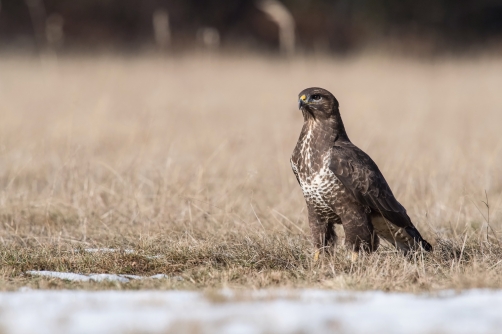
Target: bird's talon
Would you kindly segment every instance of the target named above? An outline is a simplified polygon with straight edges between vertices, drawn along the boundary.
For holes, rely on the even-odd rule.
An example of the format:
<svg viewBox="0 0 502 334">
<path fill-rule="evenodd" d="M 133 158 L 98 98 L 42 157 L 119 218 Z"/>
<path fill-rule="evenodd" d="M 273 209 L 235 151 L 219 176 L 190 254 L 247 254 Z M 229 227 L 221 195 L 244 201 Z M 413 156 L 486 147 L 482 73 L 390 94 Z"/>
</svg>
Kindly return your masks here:
<svg viewBox="0 0 502 334">
<path fill-rule="evenodd" d="M 317 250 L 314 255 L 314 262 L 317 262 L 319 259 L 320 252 L 321 251 Z"/>
</svg>

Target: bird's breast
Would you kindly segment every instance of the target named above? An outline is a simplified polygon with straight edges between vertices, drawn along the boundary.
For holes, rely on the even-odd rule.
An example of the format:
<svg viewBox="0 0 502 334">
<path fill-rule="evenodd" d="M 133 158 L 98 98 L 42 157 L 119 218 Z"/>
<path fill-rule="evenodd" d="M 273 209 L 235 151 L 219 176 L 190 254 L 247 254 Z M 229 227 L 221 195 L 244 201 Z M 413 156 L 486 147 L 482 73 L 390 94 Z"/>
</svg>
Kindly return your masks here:
<svg viewBox="0 0 502 334">
<path fill-rule="evenodd" d="M 292 159 L 291 162 L 293 170 L 296 174 L 306 201 L 321 215 L 327 217 L 331 217 L 334 213 L 334 207 L 336 206 L 337 196 L 343 189 L 337 177 L 329 168 L 330 158 L 330 154 L 324 155 L 319 163 L 313 164 L 309 163 L 309 161 Z"/>
</svg>

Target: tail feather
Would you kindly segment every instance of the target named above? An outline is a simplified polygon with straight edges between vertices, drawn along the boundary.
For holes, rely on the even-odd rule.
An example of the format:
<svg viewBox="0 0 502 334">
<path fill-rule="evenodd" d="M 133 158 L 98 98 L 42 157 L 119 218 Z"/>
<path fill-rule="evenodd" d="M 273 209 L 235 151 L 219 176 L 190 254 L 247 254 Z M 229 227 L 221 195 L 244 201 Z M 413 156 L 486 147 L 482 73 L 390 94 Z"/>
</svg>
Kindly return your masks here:
<svg viewBox="0 0 502 334">
<path fill-rule="evenodd" d="M 375 230 L 380 237 L 392 244 L 398 249 L 405 252 L 412 250 L 418 250 L 421 246 L 426 251 L 432 251 L 432 246 L 422 237 L 417 229 L 413 226 L 399 227 L 391 223 L 381 215 L 372 216 L 372 223 Z"/>
<path fill-rule="evenodd" d="M 414 227 L 406 227 L 405 230 L 416 242 L 420 244 L 423 249 L 428 252 L 429 252 L 433 250 L 432 246 L 422 237 L 417 229 L 413 226 Z"/>
</svg>

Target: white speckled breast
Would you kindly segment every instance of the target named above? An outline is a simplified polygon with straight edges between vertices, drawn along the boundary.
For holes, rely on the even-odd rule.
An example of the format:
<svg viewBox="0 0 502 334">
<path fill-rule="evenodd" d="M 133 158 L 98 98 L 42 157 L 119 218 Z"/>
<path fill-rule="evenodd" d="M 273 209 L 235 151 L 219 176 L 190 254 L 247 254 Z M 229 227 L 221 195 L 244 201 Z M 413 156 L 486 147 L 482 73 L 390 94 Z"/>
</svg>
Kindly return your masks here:
<svg viewBox="0 0 502 334">
<path fill-rule="evenodd" d="M 297 176 L 305 198 L 308 204 L 312 206 L 319 217 L 328 220 L 334 220 L 338 222 L 339 218 L 335 213 L 334 208 L 336 205 L 336 198 L 338 193 L 344 190 L 340 182 L 333 172 L 329 168 L 330 151 L 324 155 L 324 157 L 319 169 L 312 168 L 310 164 L 311 160 L 307 157 L 303 160 L 303 166 L 297 166 L 292 159 L 291 163 L 293 170 Z"/>
</svg>

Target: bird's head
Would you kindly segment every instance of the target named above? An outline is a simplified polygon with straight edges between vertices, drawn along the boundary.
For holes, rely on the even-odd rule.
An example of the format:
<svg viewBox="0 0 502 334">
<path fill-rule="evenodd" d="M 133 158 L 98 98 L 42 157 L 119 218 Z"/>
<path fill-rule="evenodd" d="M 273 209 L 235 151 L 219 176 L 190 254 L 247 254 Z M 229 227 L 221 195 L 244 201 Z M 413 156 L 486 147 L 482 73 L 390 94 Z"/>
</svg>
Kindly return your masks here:
<svg viewBox="0 0 502 334">
<path fill-rule="evenodd" d="M 302 110 L 305 119 L 310 118 L 321 120 L 329 118 L 335 115 L 338 111 L 339 104 L 336 98 L 328 91 L 322 88 L 313 87 L 302 90 L 299 95 L 299 109 Z"/>
</svg>

